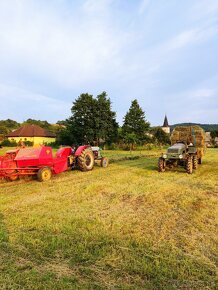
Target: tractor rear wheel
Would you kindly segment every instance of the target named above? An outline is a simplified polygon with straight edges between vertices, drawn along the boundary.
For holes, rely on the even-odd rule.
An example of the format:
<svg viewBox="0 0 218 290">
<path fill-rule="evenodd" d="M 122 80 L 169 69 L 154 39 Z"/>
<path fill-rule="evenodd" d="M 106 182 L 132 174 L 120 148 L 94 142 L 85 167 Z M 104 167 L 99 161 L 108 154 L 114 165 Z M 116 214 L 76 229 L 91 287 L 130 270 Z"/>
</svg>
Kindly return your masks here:
<svg viewBox="0 0 218 290">
<path fill-rule="evenodd" d="M 160 172 L 164 172 L 166 167 L 166 162 L 161 156 L 158 161 L 158 171 Z"/>
<path fill-rule="evenodd" d="M 101 167 L 105 168 L 108 167 L 109 161 L 107 157 L 102 157 L 101 162 Z"/>
<path fill-rule="evenodd" d="M 198 161 L 197 157 L 195 154 L 193 157 L 193 169 L 197 169 Z"/>
<path fill-rule="evenodd" d="M 48 167 L 44 167 L 40 168 L 37 174 L 37 178 L 40 182 L 47 181 L 51 179 L 52 173 L 51 169 Z"/>
<path fill-rule="evenodd" d="M 193 164 L 192 157 L 190 156 L 188 156 L 186 162 L 186 171 L 188 174 L 192 174 L 193 170 Z"/>
<path fill-rule="evenodd" d="M 84 171 L 89 171 L 93 169 L 94 165 L 94 155 L 92 151 L 88 148 L 87 148 L 83 150 L 81 154 L 78 158 L 78 165 L 80 170 L 86 172 Z"/>
</svg>

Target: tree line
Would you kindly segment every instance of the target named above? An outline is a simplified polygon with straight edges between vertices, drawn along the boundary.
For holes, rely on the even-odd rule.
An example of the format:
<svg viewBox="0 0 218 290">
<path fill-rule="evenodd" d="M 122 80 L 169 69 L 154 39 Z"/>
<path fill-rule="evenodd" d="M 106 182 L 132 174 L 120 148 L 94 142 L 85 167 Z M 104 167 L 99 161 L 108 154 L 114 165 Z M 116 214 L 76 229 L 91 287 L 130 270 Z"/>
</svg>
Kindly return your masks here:
<svg viewBox="0 0 218 290">
<path fill-rule="evenodd" d="M 95 97 L 87 93 L 85 94 L 81 94 L 73 103 L 71 110 L 72 115 L 61 124 L 65 126 L 59 135 L 59 142 L 63 144 L 85 144 L 99 145 L 106 144 L 110 145 L 113 143 L 126 145 L 128 147 L 132 148 L 136 145 L 142 145 L 146 143 L 157 143 L 165 144 L 169 142 L 169 136 L 159 127 L 155 128 L 151 128 L 149 123 L 146 118 L 145 113 L 136 99 L 133 100 L 123 120 L 123 124 L 120 128 L 116 120 L 116 112 L 113 111 L 111 101 L 106 92 L 103 92 Z"/>
<path fill-rule="evenodd" d="M 71 116 L 65 120 L 56 122 L 58 126 L 51 125 L 49 122 L 40 120 L 28 119 L 21 124 L 9 119 L 8 120 L 0 121 L 0 135 L 7 135 L 11 130 L 19 128 L 20 125 L 31 124 L 35 124 L 57 134 L 57 144 L 71 145 L 73 144 L 77 145 L 82 144 L 101 145 L 108 144 L 106 145 L 118 144 L 124 147 L 132 148 L 137 145 L 143 145 L 146 143 L 151 143 L 164 144 L 169 143 L 169 136 L 159 127 L 152 128 L 146 118 L 145 113 L 135 98 L 132 102 L 123 119 L 123 124 L 121 127 L 116 120 L 116 112 L 112 110 L 112 103 L 106 92 L 103 92 L 95 97 L 93 95 L 86 93 L 81 94 L 73 103 L 71 109 Z"/>
</svg>

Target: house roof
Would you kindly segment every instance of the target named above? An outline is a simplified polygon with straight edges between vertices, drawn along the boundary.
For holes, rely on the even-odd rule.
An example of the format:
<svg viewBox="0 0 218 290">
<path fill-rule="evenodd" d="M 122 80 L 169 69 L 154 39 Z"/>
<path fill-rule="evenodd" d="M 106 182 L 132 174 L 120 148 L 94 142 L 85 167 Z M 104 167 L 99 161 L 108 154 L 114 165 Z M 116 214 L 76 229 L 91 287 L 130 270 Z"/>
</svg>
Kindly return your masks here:
<svg viewBox="0 0 218 290">
<path fill-rule="evenodd" d="M 169 127 L 167 116 L 165 114 L 164 122 L 162 127 Z"/>
<path fill-rule="evenodd" d="M 54 137 L 52 138 L 56 137 L 56 134 L 45 129 L 40 127 L 41 126 L 36 125 L 32 125 L 27 124 L 29 125 L 25 125 L 14 131 L 8 134 L 7 137 Z"/>
</svg>

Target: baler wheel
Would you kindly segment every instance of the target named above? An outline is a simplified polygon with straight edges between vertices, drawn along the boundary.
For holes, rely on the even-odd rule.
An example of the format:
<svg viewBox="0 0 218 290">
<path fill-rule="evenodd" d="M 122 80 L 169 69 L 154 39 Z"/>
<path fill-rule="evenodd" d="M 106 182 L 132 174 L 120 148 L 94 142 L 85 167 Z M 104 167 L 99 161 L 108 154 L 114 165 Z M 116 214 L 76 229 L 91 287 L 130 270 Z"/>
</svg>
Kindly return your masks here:
<svg viewBox="0 0 218 290">
<path fill-rule="evenodd" d="M 83 171 L 89 171 L 93 169 L 94 165 L 94 155 L 92 151 L 88 148 L 87 148 L 83 150 L 81 154 L 78 158 L 78 165 L 80 170 Z"/>
<path fill-rule="evenodd" d="M 193 164 L 192 157 L 190 156 L 188 156 L 186 162 L 186 171 L 188 174 L 192 174 L 193 170 Z"/>
<path fill-rule="evenodd" d="M 195 154 L 193 157 L 193 169 L 197 169 L 198 161 L 197 157 Z"/>
<path fill-rule="evenodd" d="M 6 177 L 6 180 L 10 182 L 18 180 L 19 176 L 17 175 L 14 175 Z"/>
<path fill-rule="evenodd" d="M 48 167 L 43 167 L 41 168 L 40 168 L 37 174 L 37 179 L 41 182 L 50 180 L 52 175 L 51 169 Z"/>
<path fill-rule="evenodd" d="M 158 171 L 160 172 L 164 172 L 166 167 L 166 162 L 161 156 L 158 161 Z"/>
<path fill-rule="evenodd" d="M 101 167 L 105 168 L 108 167 L 109 161 L 107 157 L 102 157 L 101 162 Z"/>
</svg>

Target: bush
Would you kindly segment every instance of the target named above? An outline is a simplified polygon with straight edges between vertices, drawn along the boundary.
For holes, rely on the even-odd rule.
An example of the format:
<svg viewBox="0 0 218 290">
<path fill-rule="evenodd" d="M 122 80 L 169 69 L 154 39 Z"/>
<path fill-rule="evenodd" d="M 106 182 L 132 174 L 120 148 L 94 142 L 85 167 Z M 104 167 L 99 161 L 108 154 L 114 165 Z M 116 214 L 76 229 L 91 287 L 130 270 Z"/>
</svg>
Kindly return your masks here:
<svg viewBox="0 0 218 290">
<path fill-rule="evenodd" d="M 2 146 L 7 147 L 16 147 L 17 145 L 16 141 L 11 141 L 7 139 L 6 139 L 2 141 L 1 144 Z"/>
<path fill-rule="evenodd" d="M 59 142 L 52 142 L 50 143 L 46 143 L 43 145 L 48 146 L 49 146 L 56 149 L 57 148 L 59 148 L 61 146 L 57 143 Z"/>
<path fill-rule="evenodd" d="M 29 141 L 24 141 L 25 146 L 29 146 L 29 147 L 33 146 L 33 142 Z"/>
</svg>

